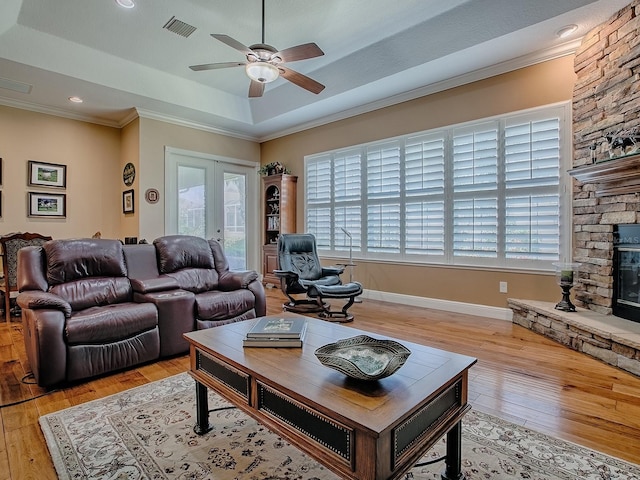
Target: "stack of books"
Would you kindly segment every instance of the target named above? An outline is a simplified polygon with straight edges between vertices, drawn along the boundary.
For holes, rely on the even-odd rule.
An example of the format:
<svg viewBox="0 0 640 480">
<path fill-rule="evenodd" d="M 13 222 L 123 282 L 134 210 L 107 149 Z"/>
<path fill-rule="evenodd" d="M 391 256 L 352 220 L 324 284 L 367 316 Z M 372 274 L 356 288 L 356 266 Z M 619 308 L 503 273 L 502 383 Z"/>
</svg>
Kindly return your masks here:
<svg viewBox="0 0 640 480">
<path fill-rule="evenodd" d="M 302 347 L 307 325 L 307 320 L 303 317 L 286 318 L 277 316 L 268 316 L 259 319 L 247 334 L 243 342 L 243 347 L 267 347 L 271 348 L 284 347 Z"/>
</svg>

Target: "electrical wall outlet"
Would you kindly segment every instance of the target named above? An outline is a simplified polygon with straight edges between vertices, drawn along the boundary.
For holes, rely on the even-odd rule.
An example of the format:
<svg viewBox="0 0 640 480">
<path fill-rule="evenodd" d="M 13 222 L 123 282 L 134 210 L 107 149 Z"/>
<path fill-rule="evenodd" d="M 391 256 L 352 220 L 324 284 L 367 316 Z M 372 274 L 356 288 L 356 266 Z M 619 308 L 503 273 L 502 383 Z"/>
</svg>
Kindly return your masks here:
<svg viewBox="0 0 640 480">
<path fill-rule="evenodd" d="M 507 293 L 508 291 L 508 289 L 507 282 L 502 281 L 500 282 L 499 283 L 499 292 L 502 293 Z"/>
</svg>

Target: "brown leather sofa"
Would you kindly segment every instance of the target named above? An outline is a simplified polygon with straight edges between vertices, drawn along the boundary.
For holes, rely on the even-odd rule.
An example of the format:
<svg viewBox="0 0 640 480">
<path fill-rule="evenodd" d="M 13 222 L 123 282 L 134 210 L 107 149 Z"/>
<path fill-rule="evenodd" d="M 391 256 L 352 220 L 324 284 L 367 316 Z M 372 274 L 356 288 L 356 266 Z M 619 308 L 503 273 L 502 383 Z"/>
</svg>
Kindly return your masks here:
<svg viewBox="0 0 640 480">
<path fill-rule="evenodd" d="M 188 351 L 188 345 L 181 335 L 187 331 L 262 316 L 267 312 L 264 290 L 256 272 L 230 272 L 221 247 L 216 241 L 186 236 L 168 236 L 156 240 L 153 245 L 122 245 L 119 240 L 97 239 L 48 240 L 43 246 L 22 248 L 18 254 L 18 303 L 21 307 L 27 356 L 38 385 L 47 386 L 84 379 Z"/>
</svg>

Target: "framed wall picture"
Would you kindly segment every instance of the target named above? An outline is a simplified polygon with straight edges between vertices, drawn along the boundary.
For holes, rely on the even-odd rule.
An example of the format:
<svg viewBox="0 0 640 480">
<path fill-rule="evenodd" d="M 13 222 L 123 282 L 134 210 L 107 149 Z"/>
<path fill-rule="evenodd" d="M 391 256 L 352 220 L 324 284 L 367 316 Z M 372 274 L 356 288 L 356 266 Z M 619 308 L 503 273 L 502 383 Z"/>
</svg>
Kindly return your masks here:
<svg viewBox="0 0 640 480">
<path fill-rule="evenodd" d="M 134 190 L 132 189 L 123 192 L 122 203 L 123 213 L 126 214 L 130 213 L 134 213 Z"/>
<path fill-rule="evenodd" d="M 53 164 L 28 160 L 28 185 L 31 186 L 53 187 L 60 188 L 66 188 L 66 165 Z"/>
<path fill-rule="evenodd" d="M 66 194 L 55 194 L 36 192 L 28 192 L 28 217 L 55 217 L 62 218 L 66 217 Z"/>
<path fill-rule="evenodd" d="M 3 167 L 2 158 L 0 158 L 0 186 L 2 186 L 2 181 Z"/>
</svg>

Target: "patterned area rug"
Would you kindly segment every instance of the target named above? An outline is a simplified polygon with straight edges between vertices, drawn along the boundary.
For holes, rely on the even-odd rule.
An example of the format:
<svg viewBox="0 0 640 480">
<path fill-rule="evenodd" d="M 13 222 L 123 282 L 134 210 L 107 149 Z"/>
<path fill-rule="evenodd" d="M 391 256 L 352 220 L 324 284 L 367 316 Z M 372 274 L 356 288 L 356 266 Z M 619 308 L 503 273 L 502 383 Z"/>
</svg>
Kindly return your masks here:
<svg viewBox="0 0 640 480">
<path fill-rule="evenodd" d="M 209 418 L 215 429 L 202 437 L 192 432 L 195 421 L 195 382 L 185 373 L 104 398 L 41 417 L 40 424 L 60 479 L 150 479 L 289 480 L 335 480 L 337 476 L 259 424 L 214 393 L 209 394 L 209 409 L 215 409 Z M 533 480 L 551 479 L 640 480 L 640 467 L 573 444 L 538 433 L 472 409 L 463 420 L 463 469 L 468 480 L 508 479 Z M 439 480 L 443 462 L 427 466 L 415 466 L 404 479 Z M 423 458 L 424 462 L 441 457 L 444 453 L 444 439 Z"/>
</svg>

